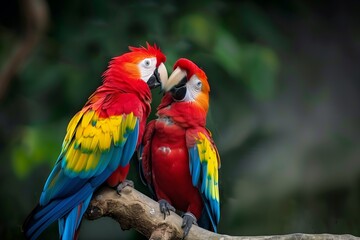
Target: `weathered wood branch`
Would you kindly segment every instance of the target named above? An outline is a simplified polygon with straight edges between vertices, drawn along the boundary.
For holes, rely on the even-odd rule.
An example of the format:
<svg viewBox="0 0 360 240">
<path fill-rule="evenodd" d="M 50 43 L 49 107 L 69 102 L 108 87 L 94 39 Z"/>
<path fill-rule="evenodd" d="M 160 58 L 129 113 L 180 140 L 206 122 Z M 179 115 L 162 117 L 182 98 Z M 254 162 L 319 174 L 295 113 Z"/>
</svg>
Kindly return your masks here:
<svg viewBox="0 0 360 240">
<path fill-rule="evenodd" d="M 86 218 L 90 220 L 94 220 L 98 218 L 107 216 L 112 218 L 118 222 L 123 230 L 127 230 L 133 228 L 148 238 L 155 240 L 178 239 L 182 238 L 183 232 L 181 228 L 182 218 L 173 212 L 164 220 L 163 214 L 159 210 L 159 204 L 131 187 L 124 188 L 120 195 L 114 190 L 105 186 L 95 193 L 93 200 L 91 202 L 86 214 Z M 193 225 L 186 240 L 210 239 L 229 240 L 262 240 L 269 239 L 276 240 L 325 240 L 332 239 L 330 240 L 360 239 L 351 235 L 312 234 L 306 234 L 298 233 L 285 235 L 267 236 L 231 236 L 214 233 Z"/>
</svg>

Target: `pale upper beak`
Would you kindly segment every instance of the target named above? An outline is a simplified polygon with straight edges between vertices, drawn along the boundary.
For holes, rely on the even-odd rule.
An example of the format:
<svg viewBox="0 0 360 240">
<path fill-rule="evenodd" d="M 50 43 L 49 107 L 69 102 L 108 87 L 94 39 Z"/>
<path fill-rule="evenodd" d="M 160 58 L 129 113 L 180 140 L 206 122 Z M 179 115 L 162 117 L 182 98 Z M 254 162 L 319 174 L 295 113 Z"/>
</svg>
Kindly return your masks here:
<svg viewBox="0 0 360 240">
<path fill-rule="evenodd" d="M 161 63 L 158 68 L 158 70 L 161 86 L 163 86 L 168 80 L 168 73 L 166 68 L 164 64 L 165 63 Z"/>
<path fill-rule="evenodd" d="M 150 77 L 147 82 L 148 85 L 150 89 L 154 89 L 154 88 L 158 87 L 167 81 L 168 78 L 168 74 L 165 66 L 162 62 L 155 70 L 153 74 Z"/>
<path fill-rule="evenodd" d="M 177 67 L 172 73 L 168 79 L 164 83 L 162 80 L 162 89 L 166 92 L 170 91 L 173 87 L 175 87 L 185 76 L 186 78 L 186 71 L 182 70 L 181 68 Z"/>
</svg>

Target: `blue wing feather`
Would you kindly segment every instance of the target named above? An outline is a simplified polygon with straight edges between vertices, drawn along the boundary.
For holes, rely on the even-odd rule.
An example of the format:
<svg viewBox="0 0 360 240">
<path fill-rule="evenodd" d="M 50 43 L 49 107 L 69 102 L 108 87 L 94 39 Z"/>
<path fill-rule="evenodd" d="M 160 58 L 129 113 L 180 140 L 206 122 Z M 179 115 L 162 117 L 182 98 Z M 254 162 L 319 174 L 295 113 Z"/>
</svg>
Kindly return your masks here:
<svg viewBox="0 0 360 240">
<path fill-rule="evenodd" d="M 105 152 L 101 155 L 98 166 L 96 167 L 97 169 L 94 175 L 98 175 L 104 172 L 104 171 L 109 165 L 109 169 L 111 170 L 115 170 L 117 168 L 114 168 L 110 165 L 108 164 L 115 160 L 116 151 L 118 151 L 118 147 L 112 146 L 109 150 L 108 152 Z M 84 175 L 87 177 L 89 177 L 89 172 L 88 175 Z"/>
<path fill-rule="evenodd" d="M 139 131 L 139 120 L 137 120 L 134 130 L 134 131 L 131 132 L 128 137 L 125 145 L 123 149 L 123 154 L 120 162 L 120 166 L 124 167 L 129 164 L 131 158 L 135 151 L 138 139 Z"/>
<path fill-rule="evenodd" d="M 54 168 L 49 177 L 44 187 L 44 189 L 41 195 L 39 203 L 43 206 L 47 204 L 51 199 L 61 198 L 62 197 L 66 197 L 74 193 L 80 189 L 86 184 L 87 180 L 77 177 L 71 177 L 67 176 L 61 167 L 61 163 L 57 163 Z M 56 176 L 56 180 L 54 182 L 53 180 Z"/>
<path fill-rule="evenodd" d="M 119 166 L 121 158 L 122 158 L 123 153 L 124 149 L 124 145 L 120 146 L 122 147 L 118 146 L 120 147 L 115 146 L 114 151 L 114 159 L 116 159 L 116 161 L 112 162 L 110 166 L 112 169 L 117 166 Z"/>
<path fill-rule="evenodd" d="M 218 158 L 217 151 L 215 147 L 211 147 L 211 143 L 204 134 L 197 135 L 192 132 L 187 134 L 187 139 L 191 144 L 188 145 L 189 160 L 189 164 L 190 172 L 192 179 L 192 184 L 198 188 L 200 193 L 201 193 L 205 208 L 202 214 L 206 214 L 208 216 L 202 216 L 199 223 L 201 227 L 201 221 L 203 220 L 207 225 L 211 223 L 213 231 L 216 232 L 218 223 L 220 218 L 220 208 L 219 203 L 217 175 L 218 167 Z M 196 140 L 198 135 L 199 136 L 203 137 Z M 195 145 L 193 141 L 195 137 Z"/>
<path fill-rule="evenodd" d="M 194 147 L 190 148 L 189 151 L 189 155 L 191 160 L 190 163 L 190 170 L 192 178 L 192 182 L 194 186 L 197 186 L 199 181 L 200 175 L 200 160 L 197 148 L 195 145 Z"/>
</svg>

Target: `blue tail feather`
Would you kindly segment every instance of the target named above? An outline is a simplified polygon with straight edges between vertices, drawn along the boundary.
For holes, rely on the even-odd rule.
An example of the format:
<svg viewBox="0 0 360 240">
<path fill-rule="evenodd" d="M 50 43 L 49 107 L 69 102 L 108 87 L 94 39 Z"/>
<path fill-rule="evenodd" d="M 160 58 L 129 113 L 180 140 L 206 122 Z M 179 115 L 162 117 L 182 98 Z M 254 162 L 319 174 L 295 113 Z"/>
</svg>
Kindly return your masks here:
<svg viewBox="0 0 360 240">
<path fill-rule="evenodd" d="M 76 230 L 78 229 L 82 219 L 82 217 L 86 210 L 90 202 L 92 195 L 92 193 L 85 201 L 74 208 L 68 213 L 66 217 L 59 219 L 59 227 L 60 239 L 64 240 L 69 239 L 73 240 L 75 235 Z"/>
<path fill-rule="evenodd" d="M 208 203 L 203 204 L 205 205 L 205 212 L 204 209 L 202 215 L 200 219 L 204 218 L 207 219 L 208 223 L 210 220 L 211 225 L 212 226 L 210 226 L 215 233 L 217 232 L 217 224 L 214 220 L 213 218 L 213 214 L 211 214 L 211 212 L 210 207 Z M 201 222 L 199 222 L 199 226 L 204 227 L 202 226 L 201 226 Z M 212 230 L 209 227 L 206 229 Z"/>
<path fill-rule="evenodd" d="M 81 202 L 88 199 L 91 196 L 94 189 L 91 186 L 91 184 L 86 184 L 80 191 L 73 195 L 64 199 L 55 200 L 51 202 L 47 205 L 42 207 L 42 206 L 37 207 L 30 215 L 28 219 L 24 223 L 23 229 L 27 238 L 31 239 L 35 239 L 52 223 L 66 214 L 72 209 L 74 208 Z"/>
</svg>

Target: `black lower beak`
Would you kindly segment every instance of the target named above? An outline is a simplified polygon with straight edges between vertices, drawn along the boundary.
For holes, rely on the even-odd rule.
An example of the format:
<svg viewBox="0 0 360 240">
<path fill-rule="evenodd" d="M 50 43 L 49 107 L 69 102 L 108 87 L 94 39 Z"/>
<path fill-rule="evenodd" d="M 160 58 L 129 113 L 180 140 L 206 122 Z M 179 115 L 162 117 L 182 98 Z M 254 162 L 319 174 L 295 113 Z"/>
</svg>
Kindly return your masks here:
<svg viewBox="0 0 360 240">
<path fill-rule="evenodd" d="M 160 76 L 159 71 L 158 73 L 158 68 L 156 68 L 153 74 L 149 79 L 147 82 L 148 85 L 150 89 L 153 89 L 160 86 L 161 85 Z"/>
<path fill-rule="evenodd" d="M 184 99 L 186 95 L 186 90 L 187 92 L 186 86 L 181 86 L 183 87 L 175 88 L 174 88 L 171 90 L 170 91 L 172 95 L 175 100 L 180 101 Z"/>
<path fill-rule="evenodd" d="M 180 101 L 184 99 L 186 95 L 187 90 L 186 85 L 187 80 L 185 76 L 177 85 L 173 87 L 170 91 L 172 95 L 174 100 Z"/>
</svg>

